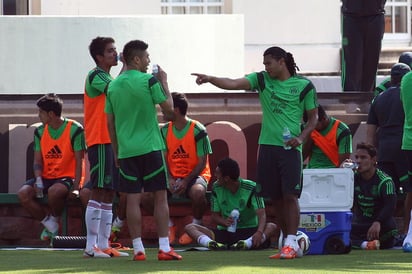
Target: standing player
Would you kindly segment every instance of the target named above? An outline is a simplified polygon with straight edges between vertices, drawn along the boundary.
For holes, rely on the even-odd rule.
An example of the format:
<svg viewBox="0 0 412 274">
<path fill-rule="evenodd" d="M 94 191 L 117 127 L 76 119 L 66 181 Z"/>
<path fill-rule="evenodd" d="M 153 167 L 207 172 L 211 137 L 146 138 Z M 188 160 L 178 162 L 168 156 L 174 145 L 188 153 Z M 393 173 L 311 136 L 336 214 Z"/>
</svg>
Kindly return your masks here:
<svg viewBox="0 0 412 274">
<path fill-rule="evenodd" d="M 138 40 L 133 40 L 124 45 L 123 56 L 128 68 L 111 83 L 107 97 L 105 110 L 107 114 L 110 136 L 116 161 L 120 169 L 119 191 L 127 193 L 127 202 L 126 213 L 129 230 L 133 243 L 134 255 L 133 260 L 141 261 L 146 259 L 145 250 L 141 239 L 142 229 L 142 218 L 140 208 L 142 191 L 154 193 L 154 216 L 156 221 L 159 238 L 159 247 L 158 260 L 181 260 L 182 256 L 178 255 L 169 245 L 168 230 L 169 209 L 167 201 L 167 169 L 163 155 L 165 148 L 158 125 L 156 104 L 159 104 L 167 120 L 174 120 L 173 102 L 168 89 L 167 75 L 160 67 L 156 77 L 146 72 L 151 60 L 147 51 L 148 46 L 145 42 Z"/>
<path fill-rule="evenodd" d="M 302 168 L 302 162 L 301 145 L 315 127 L 317 122 L 317 99 L 315 87 L 308 79 L 296 75 L 296 65 L 292 54 L 278 47 L 270 47 L 263 53 L 263 63 L 265 67 L 265 71 L 257 73 L 252 73 L 243 78 L 233 79 L 216 77 L 197 73 L 192 74 L 197 76 L 196 83 L 200 85 L 208 82 L 220 88 L 232 90 L 258 90 L 263 113 L 262 127 L 259 139 L 259 152 L 257 172 L 258 176 L 257 182 L 261 187 L 261 194 L 270 197 L 273 201 L 283 235 L 287 235 L 284 245 L 280 253 L 270 257 L 275 258 L 292 259 L 296 257 L 299 247 L 296 241 L 296 236 L 300 215 L 298 200 L 302 190 L 301 178 Z M 309 120 L 301 132 L 301 121 L 305 111 Z M 285 140 L 282 133 L 287 128 L 292 135 Z"/>
<path fill-rule="evenodd" d="M 92 186 L 90 197 L 86 208 L 85 217 L 85 221 L 87 229 L 87 234 L 86 247 L 84 253 L 84 257 L 104 257 L 106 258 L 124 256 L 128 256 L 128 253 L 120 252 L 109 246 L 109 239 L 113 215 L 112 210 L 112 205 L 114 194 L 113 183 L 116 170 L 115 171 L 114 158 L 109 133 L 107 127 L 107 120 L 104 111 L 106 96 L 109 84 L 113 79 L 110 74 L 111 67 L 117 65 L 118 55 L 114 43 L 114 39 L 109 37 L 98 37 L 93 39 L 89 47 L 90 54 L 96 63 L 96 67 L 89 72 L 85 82 L 84 105 L 85 135 L 88 148 L 88 157 L 90 164 L 90 179 Z"/>
</svg>

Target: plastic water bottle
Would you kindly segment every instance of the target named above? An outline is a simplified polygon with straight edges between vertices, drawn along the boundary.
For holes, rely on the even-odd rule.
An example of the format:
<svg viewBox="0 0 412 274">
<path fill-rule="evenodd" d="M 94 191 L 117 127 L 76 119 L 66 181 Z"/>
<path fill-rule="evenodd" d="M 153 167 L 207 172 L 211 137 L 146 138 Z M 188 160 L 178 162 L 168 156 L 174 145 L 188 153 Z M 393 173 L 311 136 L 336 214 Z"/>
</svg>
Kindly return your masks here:
<svg viewBox="0 0 412 274">
<path fill-rule="evenodd" d="M 355 162 L 345 162 L 341 165 L 345 168 L 349 168 L 353 170 L 357 170 L 358 166 L 359 165 Z"/>
<path fill-rule="evenodd" d="M 43 191 L 44 187 L 43 182 L 41 178 L 42 177 L 37 177 L 36 180 L 35 184 L 36 186 L 36 198 L 43 198 L 44 196 Z"/>
<path fill-rule="evenodd" d="M 233 209 L 230 215 L 230 216 L 233 220 L 233 223 L 229 226 L 227 227 L 227 231 L 232 233 L 236 232 L 237 226 L 238 221 L 239 217 L 240 214 L 238 209 Z"/>
<path fill-rule="evenodd" d="M 291 138 L 292 138 L 291 133 L 288 127 L 284 127 L 282 135 L 284 144 L 284 146 L 283 146 L 285 150 L 290 150 L 291 148 L 292 147 L 286 144 Z"/>
<path fill-rule="evenodd" d="M 159 72 L 159 68 L 157 64 L 153 64 L 152 69 L 152 74 L 154 75 L 158 73 Z"/>
</svg>

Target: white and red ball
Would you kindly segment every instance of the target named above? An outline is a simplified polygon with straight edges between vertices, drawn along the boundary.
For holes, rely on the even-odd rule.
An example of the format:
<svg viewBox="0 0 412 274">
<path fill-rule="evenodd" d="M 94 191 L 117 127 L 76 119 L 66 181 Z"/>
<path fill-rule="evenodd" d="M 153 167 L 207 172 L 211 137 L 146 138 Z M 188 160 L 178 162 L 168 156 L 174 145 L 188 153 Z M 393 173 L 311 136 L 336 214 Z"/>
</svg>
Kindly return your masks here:
<svg viewBox="0 0 412 274">
<path fill-rule="evenodd" d="M 297 231 L 296 238 L 296 240 L 299 246 L 303 252 L 303 255 L 307 254 L 310 248 L 310 240 L 308 236 L 303 232 L 301 231 Z"/>
</svg>

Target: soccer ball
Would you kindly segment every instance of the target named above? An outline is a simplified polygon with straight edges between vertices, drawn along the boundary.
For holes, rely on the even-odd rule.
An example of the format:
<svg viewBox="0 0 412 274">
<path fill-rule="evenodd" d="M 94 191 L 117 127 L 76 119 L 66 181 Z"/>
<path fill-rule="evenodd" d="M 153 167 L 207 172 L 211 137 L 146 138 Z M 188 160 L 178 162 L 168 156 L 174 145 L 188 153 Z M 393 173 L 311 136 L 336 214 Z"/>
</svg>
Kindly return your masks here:
<svg viewBox="0 0 412 274">
<path fill-rule="evenodd" d="M 297 231 L 296 238 L 296 240 L 303 253 L 303 255 L 306 255 L 308 252 L 310 248 L 310 240 L 308 236 L 303 232 L 301 231 Z"/>
</svg>

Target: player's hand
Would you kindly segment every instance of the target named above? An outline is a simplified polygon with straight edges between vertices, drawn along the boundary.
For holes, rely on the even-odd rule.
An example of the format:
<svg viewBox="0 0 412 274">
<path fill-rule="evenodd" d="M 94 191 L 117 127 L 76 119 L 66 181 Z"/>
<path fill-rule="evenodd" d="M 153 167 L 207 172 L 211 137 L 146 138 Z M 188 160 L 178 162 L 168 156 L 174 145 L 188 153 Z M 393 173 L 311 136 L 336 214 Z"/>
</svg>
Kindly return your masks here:
<svg viewBox="0 0 412 274">
<path fill-rule="evenodd" d="M 210 81 L 210 77 L 208 75 L 197 73 L 192 73 L 190 74 L 197 77 L 196 80 L 195 80 L 198 85 L 205 84 L 203 83 L 208 83 Z"/>
</svg>

